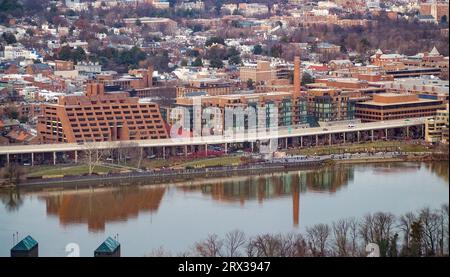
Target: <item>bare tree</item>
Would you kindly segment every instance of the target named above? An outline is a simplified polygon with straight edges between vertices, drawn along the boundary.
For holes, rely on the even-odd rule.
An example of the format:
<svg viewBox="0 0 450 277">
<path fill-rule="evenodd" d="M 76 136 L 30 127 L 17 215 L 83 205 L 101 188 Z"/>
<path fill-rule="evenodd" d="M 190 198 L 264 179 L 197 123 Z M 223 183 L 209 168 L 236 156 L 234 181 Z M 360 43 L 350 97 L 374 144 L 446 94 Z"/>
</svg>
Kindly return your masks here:
<svg viewBox="0 0 450 277">
<path fill-rule="evenodd" d="M 364 245 L 375 242 L 375 237 L 373 233 L 373 218 L 371 214 L 366 214 L 363 218 L 359 225 L 359 233 L 362 239 L 363 239 Z"/>
<path fill-rule="evenodd" d="M 330 227 L 326 224 L 317 224 L 312 227 L 306 229 L 309 247 L 312 255 L 314 256 L 318 256 L 323 257 L 327 255 L 328 238 L 330 234 Z"/>
<path fill-rule="evenodd" d="M 213 235 L 209 235 L 207 239 L 201 242 L 196 243 L 194 247 L 197 255 L 199 256 L 206 257 L 220 257 L 223 245 L 223 240 L 219 239 L 217 235 L 215 234 L 211 234 Z"/>
<path fill-rule="evenodd" d="M 442 231 L 443 239 L 442 237 L 443 242 L 442 246 L 443 252 L 443 254 L 449 255 L 449 247 L 450 243 L 449 238 L 449 205 L 447 204 L 443 204 L 441 207 L 441 214 L 443 218 L 442 225 L 441 229 L 442 227 L 443 233 Z"/>
<path fill-rule="evenodd" d="M 348 220 L 349 224 L 349 228 L 350 244 L 349 249 L 350 247 L 349 254 L 353 257 L 362 256 L 363 253 L 365 253 L 365 247 L 362 251 L 359 246 L 359 240 L 358 227 L 359 223 L 357 222 L 359 221 L 354 218 L 352 218 Z"/>
<path fill-rule="evenodd" d="M 332 226 L 334 237 L 334 241 L 335 255 L 343 257 L 348 256 L 348 250 L 349 244 L 348 237 L 350 230 L 350 223 L 348 220 L 342 219 L 335 222 L 333 222 Z"/>
<path fill-rule="evenodd" d="M 226 251 L 225 256 L 232 257 L 236 257 L 241 256 L 241 251 L 240 253 L 241 248 L 245 245 L 246 241 L 246 239 L 245 235 L 242 231 L 238 230 L 233 230 L 235 231 L 228 232 L 225 237 L 225 243 L 224 241 Z"/>
<path fill-rule="evenodd" d="M 395 216 L 389 213 L 378 212 L 373 215 L 374 222 L 373 226 L 375 235 L 375 241 L 379 244 L 381 253 L 383 256 L 383 251 L 386 255 L 391 246 L 390 244 L 392 239 L 394 235 L 393 231 L 393 227 L 395 220 Z"/>
<path fill-rule="evenodd" d="M 146 257 L 170 257 L 171 255 L 170 251 L 165 250 L 163 247 L 164 246 L 161 246 L 157 248 L 152 250 Z"/>
<path fill-rule="evenodd" d="M 280 246 L 281 240 L 280 235 L 263 234 L 265 235 L 259 235 L 254 238 L 250 240 L 247 246 L 247 253 L 249 256 L 264 257 L 275 257 L 280 256 Z"/>
<path fill-rule="evenodd" d="M 102 161 L 103 158 L 109 156 L 112 150 L 112 145 L 111 147 L 107 147 L 104 149 L 99 149 L 99 144 L 98 144 L 94 142 L 89 142 L 84 144 L 83 153 L 85 163 L 88 165 L 88 172 L 90 176 L 94 171 L 96 166 L 100 165 Z"/>
<path fill-rule="evenodd" d="M 308 247 L 307 243 L 305 239 L 301 234 L 297 234 L 295 237 L 294 247 L 294 251 L 295 251 L 293 255 L 295 257 L 303 257 L 307 256 L 308 252 Z"/>
<path fill-rule="evenodd" d="M 436 254 L 437 243 L 439 239 L 438 233 L 439 229 L 439 222 L 440 220 L 438 214 L 434 213 L 431 209 L 427 207 L 422 209 L 419 216 L 422 223 L 423 229 L 423 244 L 426 256 L 432 256 Z"/>
<path fill-rule="evenodd" d="M 402 215 L 399 219 L 399 223 L 398 227 L 403 233 L 404 238 L 404 242 L 403 246 L 406 249 L 410 247 L 410 241 L 411 227 L 412 223 L 416 221 L 417 219 L 416 215 L 411 212 L 409 212 L 404 215 Z"/>
</svg>

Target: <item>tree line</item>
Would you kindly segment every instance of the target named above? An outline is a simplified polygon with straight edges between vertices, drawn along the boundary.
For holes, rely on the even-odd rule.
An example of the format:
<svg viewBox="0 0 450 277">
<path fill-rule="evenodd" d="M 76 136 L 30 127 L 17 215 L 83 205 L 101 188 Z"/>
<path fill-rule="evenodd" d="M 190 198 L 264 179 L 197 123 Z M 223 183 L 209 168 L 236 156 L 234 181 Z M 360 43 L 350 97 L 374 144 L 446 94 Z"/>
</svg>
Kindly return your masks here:
<svg viewBox="0 0 450 277">
<path fill-rule="evenodd" d="M 379 249 L 379 255 L 383 257 L 400 257 L 449 256 L 449 204 L 443 204 L 439 209 L 433 209 L 426 207 L 416 212 L 411 212 L 398 216 L 385 212 L 378 212 L 366 215 L 360 219 L 350 218 L 338 220 L 330 224 L 317 224 L 311 227 L 307 227 L 305 233 L 272 234 L 268 233 L 248 237 L 243 231 L 237 230 L 229 232 L 222 238 L 215 234 L 209 235 L 206 239 L 196 242 L 187 250 L 176 255 L 179 256 L 226 257 L 328 257 L 332 256 L 347 257 L 362 257 L 368 255 L 367 246 L 371 243 L 375 243 Z M 152 251 L 148 256 L 171 256 L 170 252 L 161 247 Z"/>
</svg>

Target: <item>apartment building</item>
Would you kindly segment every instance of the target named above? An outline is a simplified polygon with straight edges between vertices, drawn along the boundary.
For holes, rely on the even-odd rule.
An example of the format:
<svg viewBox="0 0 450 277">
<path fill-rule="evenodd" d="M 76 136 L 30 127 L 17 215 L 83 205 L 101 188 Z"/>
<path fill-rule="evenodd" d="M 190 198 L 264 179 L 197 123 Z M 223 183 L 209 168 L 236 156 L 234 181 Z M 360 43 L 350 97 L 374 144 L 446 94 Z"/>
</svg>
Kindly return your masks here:
<svg viewBox="0 0 450 277">
<path fill-rule="evenodd" d="M 356 100 L 352 99 L 351 94 L 352 93 L 344 92 L 338 89 L 327 89 L 316 88 L 308 90 L 306 96 L 303 101 L 306 101 L 307 121 L 310 125 L 315 126 L 320 122 L 325 122 L 332 121 L 353 119 Z"/>
<path fill-rule="evenodd" d="M 172 125 L 177 121 L 181 121 L 184 127 L 188 126 L 191 132 L 194 127 L 194 116 L 200 116 L 202 119 L 202 129 L 203 131 L 206 123 L 204 116 L 210 116 L 210 119 L 216 119 L 213 133 L 202 133 L 202 135 L 221 134 L 225 129 L 225 117 L 233 112 L 238 113 L 233 117 L 233 128 L 239 127 L 243 127 L 243 130 L 249 128 L 249 117 L 255 116 L 256 122 L 256 126 L 263 128 L 277 126 L 289 126 L 293 124 L 292 94 L 289 92 L 272 92 L 270 93 L 245 93 L 225 95 L 196 97 L 189 97 L 177 98 L 176 108 L 172 110 L 170 118 L 170 124 Z M 243 126 L 238 124 L 239 112 L 243 112 Z M 201 105 L 201 110 L 194 111 L 194 106 L 197 102 Z M 195 111 L 200 114 L 195 115 Z M 254 112 L 256 114 L 249 114 Z"/>
</svg>

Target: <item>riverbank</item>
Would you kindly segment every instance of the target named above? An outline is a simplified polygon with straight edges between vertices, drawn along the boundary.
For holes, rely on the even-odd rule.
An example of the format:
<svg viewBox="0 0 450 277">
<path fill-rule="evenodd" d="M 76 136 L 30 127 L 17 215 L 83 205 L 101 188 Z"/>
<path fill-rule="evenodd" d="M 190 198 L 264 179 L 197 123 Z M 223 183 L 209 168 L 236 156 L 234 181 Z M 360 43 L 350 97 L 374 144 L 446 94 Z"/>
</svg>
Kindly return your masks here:
<svg viewBox="0 0 450 277">
<path fill-rule="evenodd" d="M 365 157 L 355 156 L 347 156 L 329 155 L 306 162 L 294 164 L 255 164 L 235 166 L 229 166 L 194 169 L 171 169 L 137 172 L 92 175 L 84 176 L 61 176 L 53 178 L 37 179 L 27 179 L 17 185 L 7 186 L 0 186 L 0 189 L 5 189 L 17 186 L 25 189 L 44 188 L 81 187 L 103 186 L 114 185 L 127 185 L 127 180 L 140 183 L 139 182 L 144 181 L 148 184 L 159 184 L 183 182 L 201 179 L 256 175 L 261 173 L 286 172 L 296 170 L 302 170 L 317 169 L 322 167 L 331 166 L 338 164 L 362 164 L 396 162 L 416 162 L 439 161 L 448 161 L 449 157 L 448 153 L 427 153 L 390 154 L 386 153 L 382 155 L 369 155 Z"/>
<path fill-rule="evenodd" d="M 263 173 L 268 173 L 283 172 L 303 169 L 307 170 L 320 168 L 332 164 L 329 160 L 322 159 L 317 161 L 305 162 L 300 164 L 278 165 L 257 165 L 217 167 L 212 168 L 176 170 L 172 169 L 149 172 L 132 172 L 125 174 L 110 174 L 83 176 L 74 176 L 58 178 L 38 179 L 29 179 L 17 185 L 17 187 L 26 189 L 29 188 L 58 188 L 65 187 L 72 188 L 76 187 L 79 188 L 96 186 L 123 185 L 127 185 L 127 181 L 132 181 L 136 184 L 143 180 L 147 184 L 159 184 L 183 182 L 201 179 L 230 177 L 235 176 L 246 176 L 255 175 Z"/>
</svg>

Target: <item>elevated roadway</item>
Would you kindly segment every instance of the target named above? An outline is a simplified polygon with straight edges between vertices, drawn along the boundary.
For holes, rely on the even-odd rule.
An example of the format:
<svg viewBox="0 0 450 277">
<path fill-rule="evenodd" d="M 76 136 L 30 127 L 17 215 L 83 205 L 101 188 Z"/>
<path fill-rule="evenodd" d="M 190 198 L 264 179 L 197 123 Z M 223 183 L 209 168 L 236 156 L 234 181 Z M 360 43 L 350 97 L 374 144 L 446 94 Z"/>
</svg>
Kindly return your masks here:
<svg viewBox="0 0 450 277">
<path fill-rule="evenodd" d="M 291 127 L 282 127 L 272 131 L 263 130 L 263 132 L 244 132 L 235 134 L 231 136 L 222 135 L 218 136 L 206 136 L 186 138 L 174 138 L 155 140 L 111 141 L 113 142 L 95 142 L 79 144 L 75 143 L 42 144 L 26 145 L 14 145 L 0 146 L 0 155 L 6 155 L 39 153 L 58 152 L 83 151 L 90 149 L 104 149 L 119 148 L 131 143 L 137 147 L 152 147 L 156 148 L 180 146 L 201 145 L 210 145 L 249 142 L 254 142 L 259 140 L 276 139 L 299 138 L 311 136 L 318 136 L 330 134 L 346 134 L 344 133 L 394 129 L 399 128 L 408 128 L 414 126 L 424 126 L 426 118 L 412 118 L 405 120 L 394 120 L 365 123 L 359 123 L 354 126 L 344 125 L 311 128 Z"/>
</svg>

